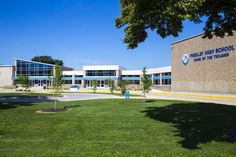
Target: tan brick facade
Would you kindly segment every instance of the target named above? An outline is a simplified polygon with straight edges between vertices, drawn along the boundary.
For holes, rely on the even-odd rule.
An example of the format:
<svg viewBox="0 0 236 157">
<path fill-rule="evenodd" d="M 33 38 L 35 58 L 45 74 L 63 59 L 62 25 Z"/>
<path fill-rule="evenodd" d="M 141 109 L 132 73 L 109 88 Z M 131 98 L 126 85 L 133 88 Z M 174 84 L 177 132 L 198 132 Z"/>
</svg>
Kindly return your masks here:
<svg viewBox="0 0 236 157">
<path fill-rule="evenodd" d="M 13 82 L 12 77 L 14 77 L 14 66 L 0 66 L 0 87 L 9 87 L 13 86 Z"/>
<path fill-rule="evenodd" d="M 209 39 L 203 39 L 201 35 L 200 35 L 172 44 L 172 91 L 182 91 L 197 92 L 220 93 L 225 93 L 236 94 L 236 35 L 229 37 L 222 38 L 216 37 Z M 189 61 L 185 66 L 181 60 L 184 54 L 188 54 L 189 58 Z M 227 51 L 218 48 L 226 47 L 227 46 L 231 46 Z M 206 54 L 206 50 L 211 50 L 215 52 L 211 54 Z M 202 61 L 197 61 L 200 57 Z M 229 50 L 233 48 L 234 46 L 234 50 Z M 212 60 L 211 57 L 208 56 L 212 56 Z M 224 56 L 226 57 L 219 57 Z"/>
</svg>

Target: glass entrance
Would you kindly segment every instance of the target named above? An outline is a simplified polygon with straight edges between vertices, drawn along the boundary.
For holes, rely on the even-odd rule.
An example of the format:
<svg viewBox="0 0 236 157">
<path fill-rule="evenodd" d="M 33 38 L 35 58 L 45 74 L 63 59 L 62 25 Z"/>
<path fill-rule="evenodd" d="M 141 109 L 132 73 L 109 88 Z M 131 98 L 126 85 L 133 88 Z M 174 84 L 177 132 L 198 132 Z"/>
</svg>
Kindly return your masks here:
<svg viewBox="0 0 236 157">
<path fill-rule="evenodd" d="M 104 88 L 105 86 L 105 80 L 97 80 L 97 87 L 100 88 Z M 88 88 L 92 88 L 93 87 L 92 84 L 92 80 L 85 80 L 85 86 Z"/>
<path fill-rule="evenodd" d="M 100 87 L 104 87 L 105 85 L 105 81 L 104 80 L 100 80 L 100 84 L 99 82 Z"/>
<path fill-rule="evenodd" d="M 31 86 L 35 87 L 42 86 L 50 86 L 51 84 L 50 80 L 32 80 L 31 82 Z"/>
</svg>

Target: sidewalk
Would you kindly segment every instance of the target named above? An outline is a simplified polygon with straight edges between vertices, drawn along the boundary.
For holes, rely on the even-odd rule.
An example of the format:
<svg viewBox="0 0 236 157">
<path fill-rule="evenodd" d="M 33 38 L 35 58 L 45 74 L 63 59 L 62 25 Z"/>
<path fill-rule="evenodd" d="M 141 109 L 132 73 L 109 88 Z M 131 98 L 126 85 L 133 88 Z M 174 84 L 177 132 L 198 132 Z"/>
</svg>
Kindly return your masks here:
<svg viewBox="0 0 236 157">
<path fill-rule="evenodd" d="M 194 101 L 206 102 L 215 103 L 230 105 L 235 105 L 236 107 L 236 95 L 221 95 L 207 94 L 189 93 L 182 93 L 168 92 L 154 91 L 147 94 L 148 98 L 156 99 L 160 99 L 177 100 Z"/>
</svg>

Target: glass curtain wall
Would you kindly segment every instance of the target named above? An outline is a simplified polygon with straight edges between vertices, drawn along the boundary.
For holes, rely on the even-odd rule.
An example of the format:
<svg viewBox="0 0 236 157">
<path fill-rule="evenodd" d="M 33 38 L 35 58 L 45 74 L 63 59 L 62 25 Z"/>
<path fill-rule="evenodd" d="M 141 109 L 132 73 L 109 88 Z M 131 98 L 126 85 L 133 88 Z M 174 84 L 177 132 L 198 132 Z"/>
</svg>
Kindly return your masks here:
<svg viewBox="0 0 236 157">
<path fill-rule="evenodd" d="M 53 74 L 53 70 L 54 66 L 52 65 L 45 64 L 41 63 L 30 62 L 28 61 L 16 60 L 16 75 L 20 75 L 33 76 L 52 76 Z"/>
<path fill-rule="evenodd" d="M 53 74 L 54 66 L 52 65 L 41 63 L 27 61 L 21 60 L 16 60 L 15 66 L 16 68 L 16 77 L 20 75 L 24 75 L 29 77 L 31 78 L 29 78 L 31 82 L 31 86 L 50 86 L 51 84 L 49 79 L 48 76 L 53 76 Z"/>
</svg>

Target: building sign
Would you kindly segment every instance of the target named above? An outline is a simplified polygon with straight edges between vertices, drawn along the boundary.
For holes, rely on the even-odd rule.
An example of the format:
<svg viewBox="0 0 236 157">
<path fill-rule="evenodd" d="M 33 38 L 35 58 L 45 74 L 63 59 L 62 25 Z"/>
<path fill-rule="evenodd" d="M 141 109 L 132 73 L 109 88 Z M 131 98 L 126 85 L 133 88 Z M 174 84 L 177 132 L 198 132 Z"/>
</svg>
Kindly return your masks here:
<svg viewBox="0 0 236 157">
<path fill-rule="evenodd" d="M 204 51 L 193 53 L 191 53 L 188 57 L 188 54 L 183 54 L 182 59 L 183 64 L 186 65 L 188 64 L 190 58 L 192 58 L 193 61 L 196 62 L 210 60 L 222 58 L 229 57 L 231 52 L 235 50 L 235 49 L 234 45 L 227 45 L 229 46 L 219 47 L 221 48 L 212 49 Z"/>
<path fill-rule="evenodd" d="M 184 65 L 187 65 L 189 61 L 189 55 L 188 54 L 184 54 L 182 57 L 182 61 Z"/>
</svg>

